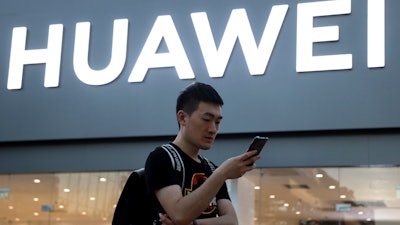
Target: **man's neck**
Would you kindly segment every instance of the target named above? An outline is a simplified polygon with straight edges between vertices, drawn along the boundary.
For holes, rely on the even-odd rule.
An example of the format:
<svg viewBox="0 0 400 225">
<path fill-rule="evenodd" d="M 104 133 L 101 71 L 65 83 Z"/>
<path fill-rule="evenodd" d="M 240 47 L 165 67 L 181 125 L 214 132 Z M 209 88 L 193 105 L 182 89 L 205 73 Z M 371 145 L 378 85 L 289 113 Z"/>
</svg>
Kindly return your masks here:
<svg viewBox="0 0 400 225">
<path fill-rule="evenodd" d="M 186 141 L 178 135 L 177 136 L 173 142 L 172 143 L 178 146 L 183 152 L 194 160 L 198 162 L 201 162 L 199 158 L 198 159 L 199 150 L 200 149 L 193 145 L 192 145 Z"/>
</svg>

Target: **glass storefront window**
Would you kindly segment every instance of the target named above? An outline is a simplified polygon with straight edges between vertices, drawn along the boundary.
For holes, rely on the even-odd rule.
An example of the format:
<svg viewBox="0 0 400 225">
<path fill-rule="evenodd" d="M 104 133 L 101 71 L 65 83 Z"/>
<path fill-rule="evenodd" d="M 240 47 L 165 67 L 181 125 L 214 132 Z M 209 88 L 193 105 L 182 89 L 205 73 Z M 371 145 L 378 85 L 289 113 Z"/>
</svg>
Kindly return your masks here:
<svg viewBox="0 0 400 225">
<path fill-rule="evenodd" d="M 229 182 L 232 198 L 239 215 L 240 225 L 380 225 L 400 225 L 400 167 L 350 167 L 348 168 L 292 168 L 256 169 L 237 180 Z M 6 174 L 0 175 L 0 225 L 12 224 L 23 225 L 47 225 L 51 224 L 60 225 L 94 225 L 111 224 L 113 214 L 119 195 L 130 172 L 123 171 L 119 172 L 50 173 L 40 174 Z"/>
<path fill-rule="evenodd" d="M 90 225 L 110 225 L 115 207 L 115 206 L 126 180 L 130 173 L 128 172 L 87 172 L 83 173 L 60 173 L 0 175 L 0 225 L 18 224 L 19 225 L 42 225 L 46 224 L 69 225 L 77 225 L 81 224 Z"/>
<path fill-rule="evenodd" d="M 248 174 L 244 178 L 254 185 L 255 192 L 254 207 L 254 225 L 261 225 L 376 225 L 400 225 L 400 167 L 352 167 L 350 168 L 313 168 L 257 169 Z"/>
</svg>

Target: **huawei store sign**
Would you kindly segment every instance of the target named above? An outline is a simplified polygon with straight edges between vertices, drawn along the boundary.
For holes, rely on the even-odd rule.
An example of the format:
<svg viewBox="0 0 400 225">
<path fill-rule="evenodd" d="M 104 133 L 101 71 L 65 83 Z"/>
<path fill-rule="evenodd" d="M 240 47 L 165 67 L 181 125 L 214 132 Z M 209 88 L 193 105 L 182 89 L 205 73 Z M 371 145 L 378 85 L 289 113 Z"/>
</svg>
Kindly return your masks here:
<svg viewBox="0 0 400 225">
<path fill-rule="evenodd" d="M 232 9 L 221 40 L 215 40 L 207 12 L 194 12 L 189 15 L 194 28 L 201 51 L 208 73 L 209 77 L 223 77 L 237 40 L 241 47 L 248 70 L 250 75 L 264 75 L 289 9 L 289 5 L 274 5 L 271 10 L 260 40 L 256 40 L 245 8 Z M 353 65 L 352 54 L 336 54 L 317 56 L 313 56 L 313 44 L 340 40 L 339 26 L 326 26 L 314 27 L 313 22 L 316 17 L 347 15 L 352 13 L 351 0 L 334 0 L 303 3 L 297 4 L 296 65 L 296 72 L 344 70 L 352 69 Z M 128 82 L 142 82 L 149 69 L 173 67 L 180 79 L 195 79 L 195 74 L 180 37 L 184 35 L 182 30 L 177 29 L 172 15 L 160 15 L 156 19 L 129 76 Z M 59 87 L 64 24 L 51 24 L 48 29 L 47 48 L 39 49 L 26 49 L 28 27 L 14 27 L 12 33 L 7 89 L 12 90 L 22 89 L 23 71 L 25 65 L 34 64 L 45 64 L 44 87 Z M 111 58 L 108 64 L 102 69 L 98 70 L 92 69 L 88 61 L 90 41 L 91 22 L 76 22 L 73 55 L 73 69 L 78 79 L 82 82 L 89 85 L 105 85 L 113 81 L 120 76 L 127 60 L 128 38 L 128 19 L 115 19 L 113 27 Z M 367 64 L 369 68 L 385 67 L 385 0 L 368 0 L 367 27 Z M 169 52 L 160 53 L 156 51 L 164 40 Z"/>
</svg>

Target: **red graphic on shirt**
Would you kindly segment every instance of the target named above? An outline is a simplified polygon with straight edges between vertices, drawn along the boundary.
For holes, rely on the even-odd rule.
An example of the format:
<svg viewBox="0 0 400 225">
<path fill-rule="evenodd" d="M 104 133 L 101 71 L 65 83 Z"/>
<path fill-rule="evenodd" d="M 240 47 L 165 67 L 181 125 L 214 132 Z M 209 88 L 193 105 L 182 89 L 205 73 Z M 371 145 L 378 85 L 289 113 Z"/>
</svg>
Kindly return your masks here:
<svg viewBox="0 0 400 225">
<path fill-rule="evenodd" d="M 185 188 L 184 194 L 187 195 L 188 195 L 193 191 L 199 187 L 201 185 L 207 180 L 207 178 L 204 173 L 194 173 L 191 180 L 191 184 L 190 188 Z M 215 196 L 207 208 L 201 213 L 204 214 L 210 214 L 214 212 L 217 208 L 216 200 Z"/>
</svg>

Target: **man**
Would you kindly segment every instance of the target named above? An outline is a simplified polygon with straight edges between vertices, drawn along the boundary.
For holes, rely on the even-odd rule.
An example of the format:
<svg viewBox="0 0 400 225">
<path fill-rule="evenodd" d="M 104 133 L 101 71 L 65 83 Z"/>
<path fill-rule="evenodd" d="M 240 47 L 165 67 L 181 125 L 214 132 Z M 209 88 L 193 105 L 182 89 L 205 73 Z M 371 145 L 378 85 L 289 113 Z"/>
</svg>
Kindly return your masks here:
<svg viewBox="0 0 400 225">
<path fill-rule="evenodd" d="M 168 154 L 159 147 L 149 154 L 145 168 L 146 172 L 145 176 L 148 190 L 155 194 L 155 200 L 160 207 L 159 224 L 173 225 L 210 225 L 215 224 L 238 225 L 237 217 L 227 191 L 225 180 L 241 177 L 247 172 L 255 168 L 253 163 L 260 158 L 254 150 L 229 159 L 222 163 L 219 167 L 212 171 L 205 160 L 199 156 L 200 149 L 206 150 L 210 149 L 216 137 L 222 118 L 222 109 L 223 101 L 215 89 L 209 85 L 197 82 L 190 85 L 182 91 L 177 100 L 176 113 L 179 129 L 177 136 L 171 144 L 176 148 L 182 158 L 185 170 L 185 183 L 183 189 L 181 186 L 182 176 L 174 170 Z"/>
</svg>

